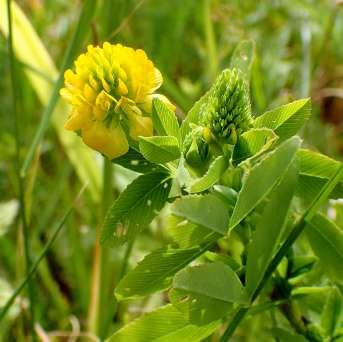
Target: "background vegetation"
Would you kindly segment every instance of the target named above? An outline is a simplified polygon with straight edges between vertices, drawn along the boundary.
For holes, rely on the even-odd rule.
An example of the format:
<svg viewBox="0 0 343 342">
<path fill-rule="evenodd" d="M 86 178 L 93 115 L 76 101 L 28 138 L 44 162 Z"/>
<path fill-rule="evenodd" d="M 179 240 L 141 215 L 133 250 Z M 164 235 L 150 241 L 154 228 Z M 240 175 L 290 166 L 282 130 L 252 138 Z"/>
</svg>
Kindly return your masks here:
<svg viewBox="0 0 343 342">
<path fill-rule="evenodd" d="M 135 175 L 121 168 L 102 163 L 101 158 L 86 154 L 75 155 L 74 145 L 61 136 L 72 134 L 62 131 L 57 122 L 63 123 L 67 110 L 62 104 L 57 106 L 52 118 L 52 125 L 46 125 L 42 119 L 57 72 L 42 50 L 36 50 L 27 30 L 22 28 L 27 34 L 22 41 L 14 34 L 13 38 L 15 54 L 18 58 L 15 71 L 15 90 L 11 85 L 10 59 L 5 18 L 6 1 L 0 0 L 0 113 L 0 308 L 25 276 L 25 244 L 28 248 L 29 264 L 37 258 L 67 211 L 86 178 L 92 175 L 88 187 L 76 203 L 58 238 L 46 254 L 31 282 L 31 292 L 23 291 L 17 298 L 9 313 L 1 323 L 0 341 L 26 341 L 31 338 L 30 316 L 34 315 L 36 324 L 35 329 L 40 338 L 83 335 L 86 340 L 106 337 L 125 322 L 163 302 L 163 296 L 153 296 L 148 300 L 117 305 L 113 295 L 113 288 L 123 273 L 149 252 L 169 240 L 163 228 L 163 216 L 138 238 L 132 246 L 113 249 L 96 245 L 96 236 L 108 204 Z M 255 115 L 298 98 L 311 96 L 313 100 L 313 116 L 302 132 L 306 143 L 324 153 L 341 161 L 343 150 L 343 7 L 340 1 L 293 0 L 281 1 L 175 0 L 171 1 L 149 0 L 103 0 L 95 2 L 90 23 L 82 22 L 74 53 L 79 54 L 89 43 L 98 44 L 107 41 L 143 48 L 161 71 L 164 77 L 163 91 L 178 107 L 178 114 L 181 119 L 191 106 L 208 88 L 220 71 L 227 66 L 236 44 L 243 39 L 252 39 L 255 43 L 255 53 L 251 81 L 251 98 Z M 17 2 L 46 48 L 58 71 L 63 64 L 63 57 L 77 27 L 82 4 L 78 1 L 25 0 Z M 34 152 L 22 185 L 18 186 L 18 172 L 28 156 L 39 125 L 45 127 L 39 146 Z M 237 338 L 254 341 L 260 333 L 264 341 L 267 337 L 260 327 L 266 318 L 262 314 L 255 317 L 252 329 L 257 335 L 239 332 Z M 343 203 L 338 201 L 333 206 L 331 216 L 343 229 Z M 18 209 L 20 201 L 25 203 L 26 226 L 24 232 Z M 122 262 L 131 250 L 129 263 Z M 30 312 L 28 303 L 30 296 L 33 304 Z M 78 156 L 87 162 L 77 164 Z M 15 97 L 15 117 L 12 97 L 13 93 Z"/>
</svg>

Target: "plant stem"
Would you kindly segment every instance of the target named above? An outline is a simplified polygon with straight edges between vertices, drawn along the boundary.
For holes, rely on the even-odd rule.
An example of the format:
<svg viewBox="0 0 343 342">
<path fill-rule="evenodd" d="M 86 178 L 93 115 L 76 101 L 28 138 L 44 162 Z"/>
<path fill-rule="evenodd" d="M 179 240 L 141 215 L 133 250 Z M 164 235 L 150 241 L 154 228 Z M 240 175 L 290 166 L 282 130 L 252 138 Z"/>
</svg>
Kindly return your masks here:
<svg viewBox="0 0 343 342">
<path fill-rule="evenodd" d="M 95 248 L 92 282 L 92 292 L 89 310 L 89 319 L 88 317 L 89 330 L 99 336 L 102 336 L 104 332 L 104 319 L 100 319 L 100 315 L 107 318 L 106 314 L 108 307 L 109 274 L 108 270 L 109 262 L 109 252 L 106 247 L 102 248 L 100 245 L 101 225 L 98 226 L 97 238 Z M 100 212 L 100 217 L 99 221 L 102 221 L 108 209 L 112 196 L 112 163 L 105 158 L 103 166 L 103 185 L 102 204 Z"/>
<path fill-rule="evenodd" d="M 18 185 L 18 192 L 20 207 L 20 216 L 22 224 L 22 231 L 24 243 L 25 268 L 27 273 L 31 266 L 31 262 L 29 248 L 29 236 L 28 232 L 29 228 L 27 222 L 26 213 L 24 181 L 20 176 L 20 146 L 21 144 L 19 136 L 20 136 L 18 121 L 17 100 L 16 67 L 13 46 L 12 16 L 11 7 L 11 0 L 7 0 L 8 31 L 8 39 L 11 80 L 12 91 L 13 125 L 15 140 L 15 155 L 16 173 Z M 37 341 L 34 329 L 35 314 L 34 303 L 34 293 L 32 283 L 28 282 L 27 284 L 30 302 L 30 309 L 31 315 L 30 326 L 33 342 Z M 4 312 L 5 306 L 1 313 Z M 2 315 L 0 315 L 1 320 Z"/>
<path fill-rule="evenodd" d="M 227 328 L 222 336 L 220 340 L 220 342 L 228 341 L 231 337 L 235 331 L 237 327 L 241 321 L 245 316 L 248 311 L 248 308 L 239 308 L 236 312 L 229 324 Z"/>
<path fill-rule="evenodd" d="M 95 247 L 93 265 L 92 271 L 91 286 L 90 300 L 89 304 L 88 319 L 88 331 L 92 333 L 97 334 L 98 328 L 98 320 L 97 320 L 99 308 L 99 302 L 100 280 L 100 264 L 101 256 L 100 243 L 98 237 L 96 240 Z"/>
<path fill-rule="evenodd" d="M 115 304 L 111 288 L 112 281 L 111 272 L 109 272 L 111 266 L 110 263 L 110 255 L 111 249 L 107 246 L 101 246 L 100 251 L 100 275 L 99 279 L 101 288 L 99 304 L 99 310 L 97 320 L 98 320 L 99 330 L 98 334 L 101 339 L 105 339 L 111 318 L 109 316 L 111 312 L 111 298 L 113 301 L 113 305 Z M 105 158 L 103 172 L 103 187 L 102 210 L 102 219 L 106 214 L 108 209 L 113 199 L 113 166 L 112 162 Z M 100 234 L 98 234 L 98 238 L 100 238 Z"/>
<path fill-rule="evenodd" d="M 134 243 L 135 239 L 130 239 L 127 243 L 121 265 L 118 272 L 117 282 L 118 284 L 123 277 L 124 277 L 127 272 L 129 263 L 129 259 L 131 255 L 133 248 Z M 116 301 L 115 305 L 112 309 L 111 316 L 112 317 L 116 315 L 119 323 L 122 323 L 123 320 L 122 313 L 125 312 L 124 308 L 127 307 L 127 304 Z"/>
<path fill-rule="evenodd" d="M 342 178 L 343 174 L 343 165 L 342 163 L 331 179 L 326 184 L 312 203 L 306 212 L 302 216 L 271 261 L 268 266 L 262 279 L 257 287 L 251 297 L 251 303 L 253 303 L 260 293 L 282 259 L 299 236 L 303 231 L 306 226 L 308 221 L 311 220 L 319 208 L 323 203 L 334 188 Z M 244 307 L 238 309 L 220 340 L 220 342 L 225 342 L 229 340 L 249 309 Z"/>
</svg>

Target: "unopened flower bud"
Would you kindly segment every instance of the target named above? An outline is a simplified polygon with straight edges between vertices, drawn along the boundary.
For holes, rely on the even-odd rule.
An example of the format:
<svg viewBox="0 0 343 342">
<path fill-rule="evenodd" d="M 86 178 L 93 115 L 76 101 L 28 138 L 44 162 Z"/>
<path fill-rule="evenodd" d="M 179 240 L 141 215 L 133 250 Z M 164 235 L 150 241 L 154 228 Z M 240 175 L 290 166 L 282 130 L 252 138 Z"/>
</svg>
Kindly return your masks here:
<svg viewBox="0 0 343 342">
<path fill-rule="evenodd" d="M 210 160 L 208 139 L 210 138 L 208 130 L 200 127 L 195 130 L 189 133 L 186 137 L 184 143 L 184 152 L 185 158 L 188 164 L 193 167 L 197 168 L 201 168 Z"/>
<path fill-rule="evenodd" d="M 205 127 L 209 128 L 215 137 L 219 142 L 233 145 L 236 144 L 238 136 L 242 133 L 248 130 L 252 123 L 251 110 L 247 86 L 240 72 L 235 69 L 232 70 L 226 69 L 219 76 L 210 90 L 210 94 L 207 103 L 203 105 L 200 115 L 200 124 Z"/>
</svg>

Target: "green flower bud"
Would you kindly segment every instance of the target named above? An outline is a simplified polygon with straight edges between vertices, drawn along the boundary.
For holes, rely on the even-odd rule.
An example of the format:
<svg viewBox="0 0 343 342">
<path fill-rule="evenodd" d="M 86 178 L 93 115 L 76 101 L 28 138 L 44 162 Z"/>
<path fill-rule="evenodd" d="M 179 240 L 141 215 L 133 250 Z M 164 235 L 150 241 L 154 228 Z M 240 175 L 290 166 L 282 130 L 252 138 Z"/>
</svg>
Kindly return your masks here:
<svg viewBox="0 0 343 342">
<path fill-rule="evenodd" d="M 201 168 L 208 162 L 210 158 L 209 151 L 209 146 L 203 133 L 203 129 L 199 127 L 199 128 L 189 133 L 185 138 L 183 150 L 187 163 L 191 166 L 196 168 L 201 167 Z"/>
<path fill-rule="evenodd" d="M 211 89 L 208 101 L 202 107 L 200 115 L 200 125 L 209 128 L 214 136 L 219 142 L 234 145 L 237 141 L 239 135 L 249 129 L 252 123 L 251 109 L 248 91 L 246 84 L 240 72 L 234 68 L 233 70 L 225 69 L 217 79 Z"/>
</svg>

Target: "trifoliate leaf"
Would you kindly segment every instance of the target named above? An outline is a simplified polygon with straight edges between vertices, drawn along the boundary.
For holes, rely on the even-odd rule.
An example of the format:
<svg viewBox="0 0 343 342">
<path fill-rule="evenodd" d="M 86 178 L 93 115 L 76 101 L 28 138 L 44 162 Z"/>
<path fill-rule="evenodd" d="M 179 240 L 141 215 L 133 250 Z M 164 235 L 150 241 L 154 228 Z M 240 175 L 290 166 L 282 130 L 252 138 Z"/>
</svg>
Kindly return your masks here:
<svg viewBox="0 0 343 342">
<path fill-rule="evenodd" d="M 109 209 L 104 222 L 101 239 L 102 243 L 109 239 L 121 243 L 133 238 L 142 230 L 145 229 L 152 220 L 162 208 L 167 200 L 171 186 L 171 179 L 169 174 L 165 172 L 153 172 L 139 176 L 131 183 L 127 187 Z"/>
<path fill-rule="evenodd" d="M 177 138 L 170 136 L 154 136 L 150 137 L 140 137 L 139 143 L 139 147 L 142 154 L 145 158 L 151 162 L 156 163 L 165 163 L 179 158 L 181 153 L 179 147 Z"/>
</svg>

